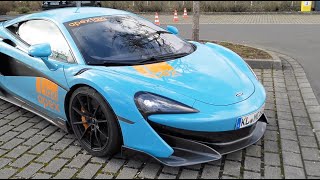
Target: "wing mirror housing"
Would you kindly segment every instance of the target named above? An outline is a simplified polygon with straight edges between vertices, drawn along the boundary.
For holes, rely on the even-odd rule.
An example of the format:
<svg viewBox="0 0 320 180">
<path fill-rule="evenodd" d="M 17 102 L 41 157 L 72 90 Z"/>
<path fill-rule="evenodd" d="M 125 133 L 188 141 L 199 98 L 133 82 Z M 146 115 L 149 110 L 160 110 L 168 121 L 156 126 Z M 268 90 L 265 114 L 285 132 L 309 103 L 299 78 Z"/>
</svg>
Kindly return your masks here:
<svg viewBox="0 0 320 180">
<path fill-rule="evenodd" d="M 41 58 L 42 60 L 50 70 L 54 71 L 57 70 L 58 67 L 56 65 L 49 61 L 49 57 L 52 53 L 52 50 L 50 44 L 46 43 L 42 43 L 44 44 L 39 44 L 31 45 L 28 50 L 28 54 L 33 57 Z"/>
<path fill-rule="evenodd" d="M 179 33 L 178 27 L 177 29 L 175 26 L 168 25 L 167 28 L 167 30 L 173 34 L 178 35 Z"/>
</svg>

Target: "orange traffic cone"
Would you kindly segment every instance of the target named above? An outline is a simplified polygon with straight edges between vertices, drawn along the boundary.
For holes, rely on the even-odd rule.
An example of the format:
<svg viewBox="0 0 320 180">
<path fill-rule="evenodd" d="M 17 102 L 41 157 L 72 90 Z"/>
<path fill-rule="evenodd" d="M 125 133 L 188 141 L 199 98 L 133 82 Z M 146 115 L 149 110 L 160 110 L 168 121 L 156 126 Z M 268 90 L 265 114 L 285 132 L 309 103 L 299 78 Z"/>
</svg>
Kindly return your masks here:
<svg viewBox="0 0 320 180">
<path fill-rule="evenodd" d="M 188 18 L 187 11 L 185 7 L 184 10 L 183 18 Z"/>
<path fill-rule="evenodd" d="M 174 11 L 174 16 L 173 20 L 174 22 L 178 22 L 179 20 L 178 19 L 177 10 Z"/>
<path fill-rule="evenodd" d="M 155 23 L 156 25 L 160 25 L 159 17 L 157 12 L 156 11 L 155 18 Z"/>
</svg>

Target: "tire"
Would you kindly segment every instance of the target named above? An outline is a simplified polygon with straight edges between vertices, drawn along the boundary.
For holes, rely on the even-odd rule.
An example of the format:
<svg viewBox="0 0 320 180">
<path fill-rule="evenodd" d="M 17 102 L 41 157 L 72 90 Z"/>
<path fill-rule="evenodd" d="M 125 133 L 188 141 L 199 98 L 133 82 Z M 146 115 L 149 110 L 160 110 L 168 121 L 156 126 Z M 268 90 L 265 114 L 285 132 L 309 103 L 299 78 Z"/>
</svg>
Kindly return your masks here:
<svg viewBox="0 0 320 180">
<path fill-rule="evenodd" d="M 70 123 L 74 133 L 82 147 L 88 152 L 92 155 L 98 157 L 109 156 L 113 155 L 119 151 L 122 144 L 122 138 L 119 125 L 110 106 L 106 102 L 102 96 L 95 90 L 89 87 L 80 87 L 74 91 L 71 97 L 69 105 L 69 111 Z"/>
</svg>

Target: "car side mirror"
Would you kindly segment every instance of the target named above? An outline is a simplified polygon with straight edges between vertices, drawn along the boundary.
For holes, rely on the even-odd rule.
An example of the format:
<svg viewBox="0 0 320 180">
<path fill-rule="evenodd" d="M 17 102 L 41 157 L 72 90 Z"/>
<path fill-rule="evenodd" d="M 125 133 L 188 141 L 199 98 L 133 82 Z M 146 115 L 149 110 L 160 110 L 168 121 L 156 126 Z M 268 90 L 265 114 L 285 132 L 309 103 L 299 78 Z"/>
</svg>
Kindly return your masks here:
<svg viewBox="0 0 320 180">
<path fill-rule="evenodd" d="M 179 34 L 179 30 L 174 26 L 168 25 L 167 28 L 167 30 L 173 34 L 178 35 Z"/>
<path fill-rule="evenodd" d="M 57 70 L 57 66 L 49 61 L 49 57 L 52 53 L 51 47 L 50 44 L 46 43 L 42 43 L 44 44 L 39 44 L 31 45 L 28 50 L 28 54 L 33 57 L 37 57 L 42 59 L 42 60 L 50 70 L 54 71 Z"/>
</svg>

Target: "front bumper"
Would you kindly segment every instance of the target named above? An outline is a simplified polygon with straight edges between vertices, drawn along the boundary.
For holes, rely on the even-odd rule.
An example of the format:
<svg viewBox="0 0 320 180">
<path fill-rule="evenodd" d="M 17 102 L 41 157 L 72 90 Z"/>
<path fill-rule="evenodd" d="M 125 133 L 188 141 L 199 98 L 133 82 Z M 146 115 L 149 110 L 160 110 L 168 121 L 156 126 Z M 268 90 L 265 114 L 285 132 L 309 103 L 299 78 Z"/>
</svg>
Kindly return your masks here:
<svg viewBox="0 0 320 180">
<path fill-rule="evenodd" d="M 263 114 L 257 122 L 257 123 L 248 128 L 244 128 L 239 130 L 222 132 L 216 133 L 187 131 L 179 129 L 170 128 L 159 124 L 151 123 L 151 125 L 160 136 L 173 148 L 174 152 L 170 157 L 166 158 L 158 158 L 149 154 L 139 151 L 138 152 L 146 154 L 152 157 L 158 161 L 165 165 L 174 167 L 179 166 L 185 166 L 203 163 L 218 160 L 224 155 L 243 149 L 259 141 L 263 136 L 266 130 L 267 124 L 267 117 Z M 131 149 L 135 151 L 137 150 Z"/>
</svg>

